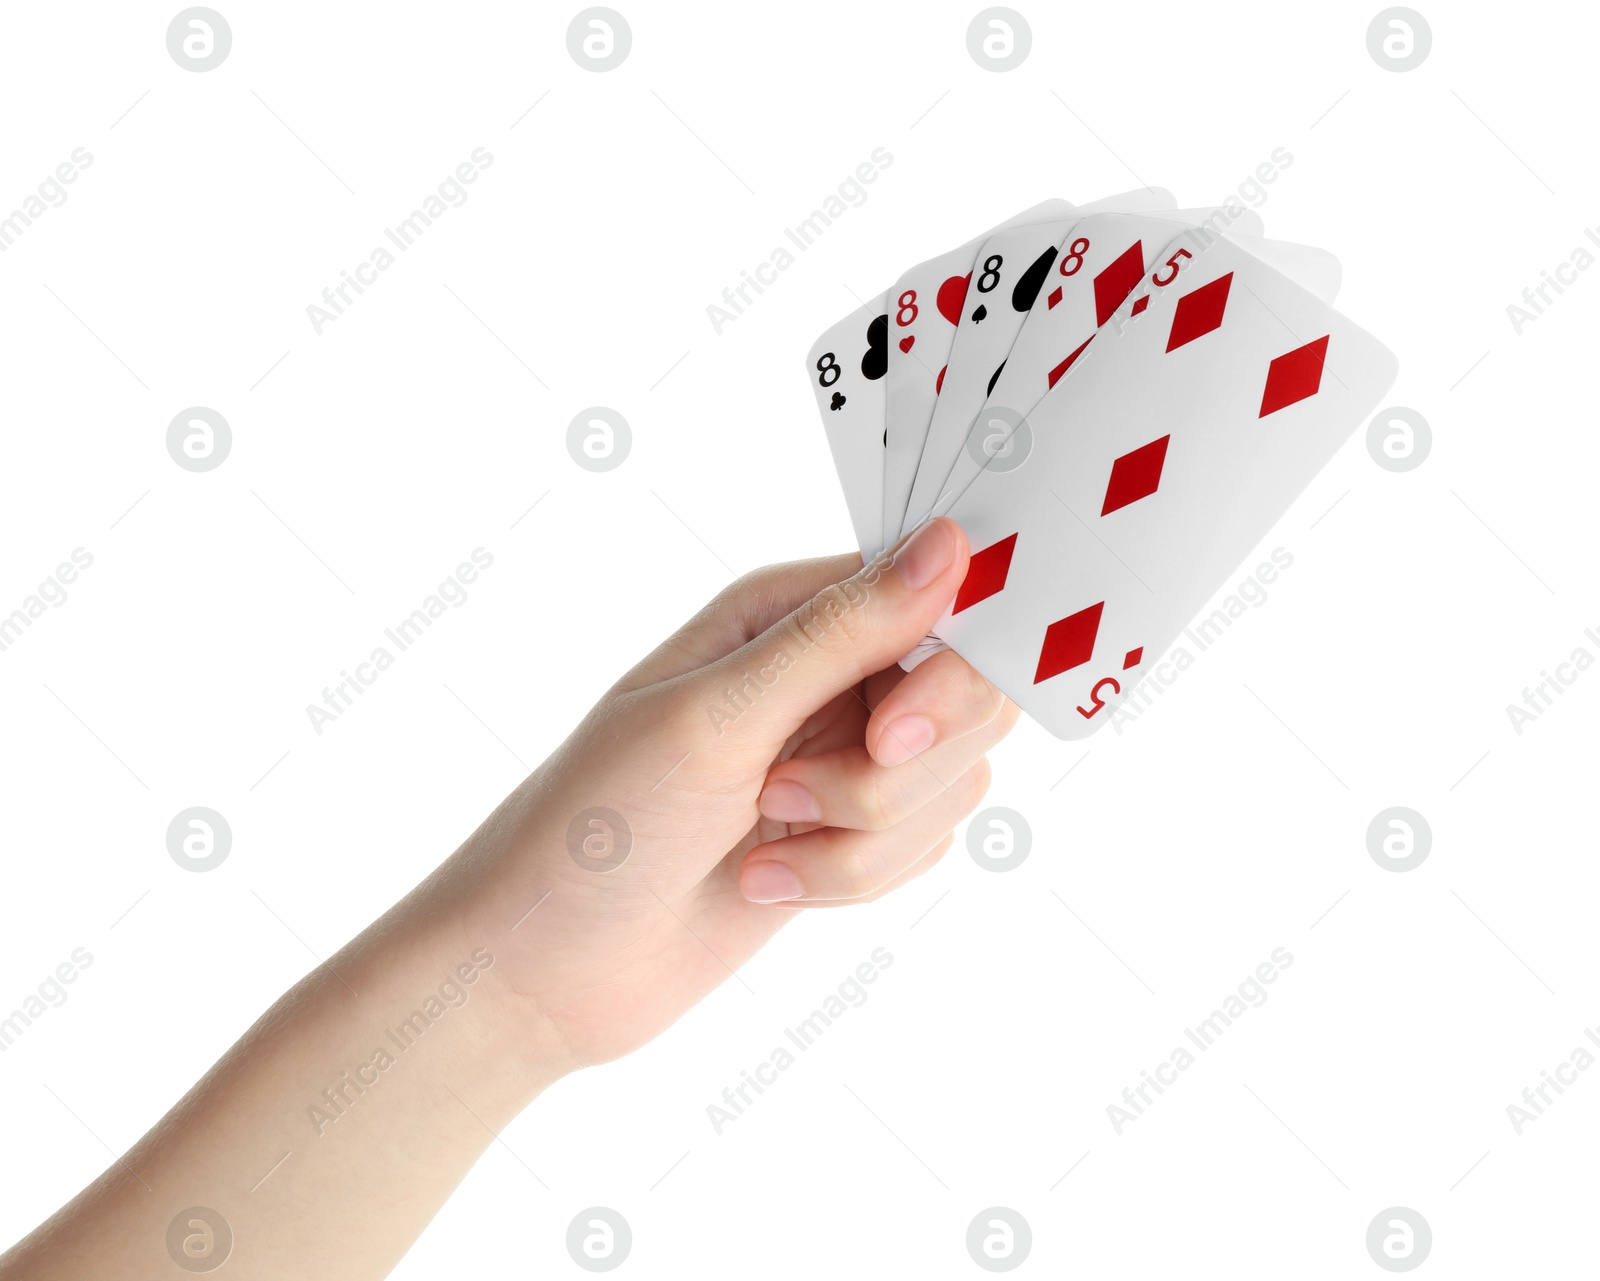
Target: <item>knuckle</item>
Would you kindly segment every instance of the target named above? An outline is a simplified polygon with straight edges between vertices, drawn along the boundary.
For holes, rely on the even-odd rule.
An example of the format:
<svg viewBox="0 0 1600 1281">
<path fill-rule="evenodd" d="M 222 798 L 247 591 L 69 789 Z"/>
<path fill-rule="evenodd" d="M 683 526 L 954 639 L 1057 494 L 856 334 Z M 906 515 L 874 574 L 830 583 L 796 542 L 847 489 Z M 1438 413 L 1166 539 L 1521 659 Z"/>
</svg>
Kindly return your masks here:
<svg viewBox="0 0 1600 1281">
<path fill-rule="evenodd" d="M 704 612 L 709 615 L 727 615 L 741 620 L 748 634 L 754 634 L 756 623 L 768 607 L 767 603 L 777 595 L 782 577 L 782 565 L 769 565 L 752 570 L 734 580 L 717 593 Z"/>
<path fill-rule="evenodd" d="M 864 848 L 856 847 L 848 850 L 842 855 L 838 866 L 840 897 L 851 898 L 860 898 L 870 894 L 878 887 L 882 879 L 878 863 Z"/>
<path fill-rule="evenodd" d="M 709 600 L 702 614 L 717 614 L 738 611 L 753 594 L 759 591 L 762 577 L 766 572 L 765 568 L 748 572 L 724 586 Z"/>
<path fill-rule="evenodd" d="M 912 877 L 921 876 L 937 865 L 951 848 L 954 842 L 954 833 L 950 832 L 945 834 L 912 869 Z"/>
<path fill-rule="evenodd" d="M 792 567 L 782 564 L 770 564 L 748 571 L 723 590 L 722 596 L 731 599 L 736 597 L 746 599 L 753 597 L 763 603 L 777 595 L 789 579 Z"/>
<path fill-rule="evenodd" d="M 1017 724 L 1021 715 L 1021 707 L 1007 696 L 1001 694 L 1002 706 L 997 718 L 1003 734 L 1008 734 Z"/>
<path fill-rule="evenodd" d="M 693 680 L 664 681 L 648 691 L 652 697 L 642 702 L 642 713 L 638 719 L 638 724 L 652 726 L 665 737 L 685 735 L 691 726 L 698 728 L 706 723 L 706 708 L 709 701 L 706 683 Z"/>
<path fill-rule="evenodd" d="M 753 569 L 740 576 L 717 593 L 702 612 L 702 616 L 711 617 L 725 616 L 738 620 L 748 639 L 760 633 L 776 618 L 793 608 L 792 602 L 797 598 L 795 564 L 775 563 Z"/>
<path fill-rule="evenodd" d="M 807 647 L 816 646 L 835 651 L 853 649 L 859 641 L 864 622 L 860 615 L 861 594 L 859 586 L 850 580 L 840 583 L 830 584 L 819 591 L 796 612 L 795 623 L 803 634 Z"/>
<path fill-rule="evenodd" d="M 870 784 L 865 790 L 863 809 L 870 830 L 885 830 L 902 820 L 912 809 L 904 781 L 896 777 L 893 771 L 873 767 Z"/>
<path fill-rule="evenodd" d="M 897 876 L 878 888 L 870 897 L 874 899 L 893 892 L 914 880 L 923 876 L 937 865 L 953 845 L 954 839 L 953 833 L 947 833 L 918 859 Z"/>
<path fill-rule="evenodd" d="M 968 770 L 957 785 L 963 813 L 970 813 L 983 799 L 987 793 L 992 779 L 992 768 L 986 756 L 980 758 L 972 768 Z"/>
<path fill-rule="evenodd" d="M 1007 700 L 996 686 L 969 664 L 964 664 L 967 681 L 965 705 L 973 710 L 972 720 L 975 728 L 988 724 L 1000 715 Z"/>
</svg>

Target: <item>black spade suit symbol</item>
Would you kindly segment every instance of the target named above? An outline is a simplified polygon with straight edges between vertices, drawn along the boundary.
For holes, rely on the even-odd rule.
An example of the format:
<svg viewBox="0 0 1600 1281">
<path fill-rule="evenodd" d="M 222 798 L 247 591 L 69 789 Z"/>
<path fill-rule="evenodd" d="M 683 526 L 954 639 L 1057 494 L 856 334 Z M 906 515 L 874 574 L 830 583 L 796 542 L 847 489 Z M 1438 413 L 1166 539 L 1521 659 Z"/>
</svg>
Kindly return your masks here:
<svg viewBox="0 0 1600 1281">
<path fill-rule="evenodd" d="M 861 372 L 869 380 L 875 381 L 885 376 L 887 369 L 887 315 L 883 314 L 873 318 L 867 329 L 868 348 L 861 360 Z"/>
<path fill-rule="evenodd" d="M 1012 304 L 1015 311 L 1024 312 L 1030 310 L 1058 253 L 1054 246 L 1045 250 L 1026 270 L 1019 279 L 1013 290 Z"/>
</svg>

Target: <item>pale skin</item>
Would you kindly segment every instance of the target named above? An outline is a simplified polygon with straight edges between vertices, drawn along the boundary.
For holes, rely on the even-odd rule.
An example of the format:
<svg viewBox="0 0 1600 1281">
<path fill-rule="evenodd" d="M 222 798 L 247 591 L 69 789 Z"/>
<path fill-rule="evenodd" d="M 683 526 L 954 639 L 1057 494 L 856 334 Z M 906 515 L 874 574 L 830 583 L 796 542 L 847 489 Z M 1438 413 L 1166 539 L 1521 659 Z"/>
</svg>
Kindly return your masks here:
<svg viewBox="0 0 1600 1281">
<path fill-rule="evenodd" d="M 224 1276 L 237 1280 L 305 1275 L 352 1280 L 387 1276 L 498 1132 L 562 1075 L 630 1053 L 676 1021 L 805 909 L 869 902 L 930 870 L 988 787 L 987 753 L 1014 725 L 1018 709 L 954 653 L 940 653 L 908 674 L 896 667 L 950 603 L 967 570 L 968 546 L 958 525 L 937 519 L 867 567 L 855 555 L 772 566 L 739 580 L 624 676 L 571 734 L 425 881 L 280 999 L 170 1112 L 90 1186 L 0 1259 L 6 1281 L 184 1276 L 168 1254 L 168 1225 L 190 1206 L 216 1210 L 234 1234 Z M 619 814 L 632 838 L 579 819 L 575 841 L 603 863 L 628 855 L 607 871 L 568 852 L 574 818 L 597 807 Z M 386 1037 L 449 983 L 409 1049 Z"/>
</svg>

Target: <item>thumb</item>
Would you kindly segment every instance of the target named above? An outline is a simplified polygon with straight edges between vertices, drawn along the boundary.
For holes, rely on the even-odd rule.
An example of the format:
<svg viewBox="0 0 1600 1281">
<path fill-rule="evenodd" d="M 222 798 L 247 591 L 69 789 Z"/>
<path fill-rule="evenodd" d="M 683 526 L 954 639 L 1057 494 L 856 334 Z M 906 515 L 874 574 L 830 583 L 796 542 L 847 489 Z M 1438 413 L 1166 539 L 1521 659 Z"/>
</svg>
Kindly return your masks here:
<svg viewBox="0 0 1600 1281">
<path fill-rule="evenodd" d="M 922 640 L 953 599 L 967 571 L 969 551 L 964 531 L 948 518 L 931 520 L 847 579 L 828 585 L 744 646 L 700 671 L 717 736 L 764 746 L 783 743 L 816 710 L 869 676 L 891 666 Z"/>
</svg>

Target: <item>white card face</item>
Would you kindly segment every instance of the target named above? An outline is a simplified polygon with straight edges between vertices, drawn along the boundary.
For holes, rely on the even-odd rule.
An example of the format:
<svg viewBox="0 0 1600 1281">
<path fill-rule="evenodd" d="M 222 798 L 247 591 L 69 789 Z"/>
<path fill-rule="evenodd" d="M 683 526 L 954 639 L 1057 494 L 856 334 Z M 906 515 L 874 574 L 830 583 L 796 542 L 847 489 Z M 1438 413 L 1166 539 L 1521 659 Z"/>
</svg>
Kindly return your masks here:
<svg viewBox="0 0 1600 1281">
<path fill-rule="evenodd" d="M 884 546 L 897 541 L 935 406 L 979 248 L 990 236 L 1011 227 L 1063 219 L 1077 211 L 1068 202 L 1056 200 L 1033 206 L 970 242 L 908 270 L 890 291 L 890 339 L 884 479 Z M 1172 194 L 1160 188 L 1143 188 L 1098 201 L 1091 209 L 1124 208 L 1136 211 L 1173 208 Z"/>
<path fill-rule="evenodd" d="M 889 291 L 889 358 L 884 475 L 883 546 L 896 542 L 905 507 L 970 280 L 975 253 L 986 238 L 999 228 L 907 270 Z M 1066 201 L 1054 200 L 1029 208 L 1000 226 L 1005 227 L 1063 217 L 1073 210 Z"/>
<path fill-rule="evenodd" d="M 1192 231 L 1179 240 L 1103 328 L 1071 379 L 1062 382 L 1033 409 L 1024 441 L 982 470 L 950 514 L 965 527 L 975 552 L 966 583 L 934 631 L 1058 737 L 1079 739 L 1099 728 L 1257 544 L 1392 384 L 1397 361 L 1382 345 L 1309 293 L 1223 237 L 1205 246 Z"/>
<path fill-rule="evenodd" d="M 954 455 L 965 442 L 969 430 L 1038 293 L 1046 272 L 1052 268 L 1060 242 L 1079 220 L 1076 214 L 1069 218 L 1009 228 L 987 238 L 979 248 L 965 294 L 965 300 L 915 469 L 901 533 L 927 513 L 940 492 Z"/>
<path fill-rule="evenodd" d="M 935 510 L 942 496 L 945 510 L 976 473 L 978 462 L 970 459 L 947 489 L 947 483 L 981 409 L 1002 383 L 1014 394 L 1031 384 L 1006 370 L 1014 358 L 1021 369 L 1031 360 L 1036 367 L 1062 344 L 1073 326 L 1088 323 L 1088 298 L 1082 308 L 1041 305 L 1040 298 L 1070 286 L 1061 252 L 1080 242 L 1100 241 L 1101 253 L 1071 273 L 1086 284 L 1115 257 L 1107 257 L 1120 241 L 1130 246 L 1143 237 L 1148 257 L 1184 226 L 1213 225 L 1224 215 L 1218 209 L 1165 210 L 1150 216 L 1111 221 L 1121 210 L 1102 211 L 1099 217 L 1080 209 L 1069 219 L 1006 229 L 990 237 L 981 247 L 932 417 L 899 533 L 904 534 Z M 1244 210 L 1229 225 L 1229 231 L 1259 232 L 1259 217 Z M 1109 314 L 1121 300 L 1114 272 L 1106 276 L 1112 287 L 1095 318 Z M 1123 273 L 1123 293 L 1138 279 L 1146 263 L 1142 260 Z M 996 396 L 995 402 L 1025 413 L 1039 397 L 1022 406 Z M 1084 337 L 1080 333 L 1064 350 L 1070 351 Z M 1043 394 L 1045 377 L 1033 378 Z M 1019 339 L 1026 329 L 1031 340 Z"/>
<path fill-rule="evenodd" d="M 1004 435 L 1068 374 L 1089 348 L 1096 332 L 1147 274 L 1161 265 L 1177 230 L 1174 223 L 1153 215 L 1103 214 L 1087 218 L 1073 228 L 1019 333 L 1006 362 L 962 443 L 952 453 L 951 466 L 930 506 L 933 512 L 946 512 L 987 463 L 988 451 L 1002 443 Z M 1202 233 L 1210 225 L 1201 220 Z"/>
<path fill-rule="evenodd" d="M 817 340 L 807 358 L 807 377 L 813 387 L 857 542 L 864 557 L 869 558 L 884 546 L 884 452 L 886 440 L 886 353 L 887 293 L 835 324 Z M 1156 207 L 1172 204 L 1170 194 L 1156 188 L 1111 199 Z M 1072 208 L 1058 200 L 1038 208 Z"/>
<path fill-rule="evenodd" d="M 882 548 L 882 517 L 885 401 L 887 294 L 883 294 L 832 326 L 815 342 L 806 359 L 808 379 L 815 395 L 856 538 L 865 560 Z"/>
</svg>

